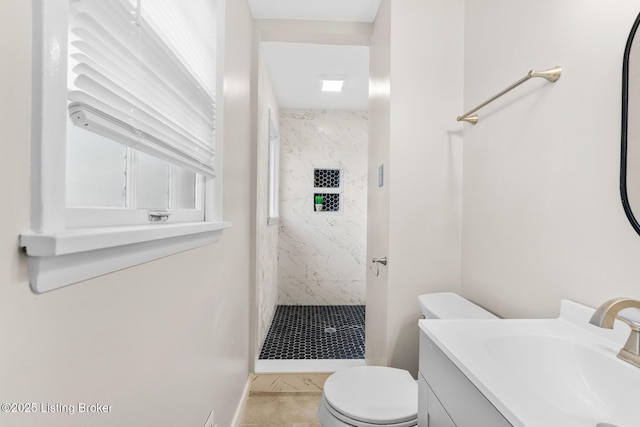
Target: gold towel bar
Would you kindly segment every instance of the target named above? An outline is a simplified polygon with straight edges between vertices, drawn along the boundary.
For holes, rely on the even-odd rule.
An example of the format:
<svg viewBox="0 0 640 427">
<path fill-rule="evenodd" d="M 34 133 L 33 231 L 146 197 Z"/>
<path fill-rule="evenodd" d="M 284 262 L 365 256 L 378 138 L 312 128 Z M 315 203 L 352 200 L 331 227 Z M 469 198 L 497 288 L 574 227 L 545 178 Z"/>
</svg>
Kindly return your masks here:
<svg viewBox="0 0 640 427">
<path fill-rule="evenodd" d="M 559 65 L 551 69 L 542 71 L 529 71 L 526 76 L 511 85 L 510 86 L 473 109 L 457 117 L 457 121 L 465 121 L 475 125 L 479 119 L 475 112 L 502 96 L 520 85 L 526 81 L 534 77 L 540 77 L 544 78 L 550 82 L 555 82 L 561 77 L 562 69 Z"/>
</svg>

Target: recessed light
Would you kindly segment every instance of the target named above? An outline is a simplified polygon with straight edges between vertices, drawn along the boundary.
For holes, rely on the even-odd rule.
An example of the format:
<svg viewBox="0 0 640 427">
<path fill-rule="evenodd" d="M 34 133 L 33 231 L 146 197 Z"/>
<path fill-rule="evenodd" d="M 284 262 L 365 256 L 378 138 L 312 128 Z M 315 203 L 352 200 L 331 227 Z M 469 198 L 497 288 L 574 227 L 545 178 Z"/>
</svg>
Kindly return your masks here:
<svg viewBox="0 0 640 427">
<path fill-rule="evenodd" d="M 343 90 L 344 80 L 345 79 L 322 79 L 321 91 L 328 92 L 340 92 Z"/>
</svg>

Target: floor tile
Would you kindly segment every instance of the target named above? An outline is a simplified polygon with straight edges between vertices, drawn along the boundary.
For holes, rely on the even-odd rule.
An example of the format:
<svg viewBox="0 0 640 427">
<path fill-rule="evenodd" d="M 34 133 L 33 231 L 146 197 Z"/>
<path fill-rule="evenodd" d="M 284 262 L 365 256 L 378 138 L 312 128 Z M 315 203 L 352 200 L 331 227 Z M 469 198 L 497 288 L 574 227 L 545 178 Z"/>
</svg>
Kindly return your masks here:
<svg viewBox="0 0 640 427">
<path fill-rule="evenodd" d="M 364 359 L 365 335 L 365 305 L 325 306 L 300 306 L 278 305 L 274 317 L 261 351 L 260 359 L 276 360 L 307 359 Z"/>
<path fill-rule="evenodd" d="M 248 398 L 244 409 L 243 417 L 239 427 L 320 427 L 318 416 L 319 405 L 322 393 L 321 392 L 269 393 L 260 392 L 262 393 L 251 393 Z"/>
</svg>

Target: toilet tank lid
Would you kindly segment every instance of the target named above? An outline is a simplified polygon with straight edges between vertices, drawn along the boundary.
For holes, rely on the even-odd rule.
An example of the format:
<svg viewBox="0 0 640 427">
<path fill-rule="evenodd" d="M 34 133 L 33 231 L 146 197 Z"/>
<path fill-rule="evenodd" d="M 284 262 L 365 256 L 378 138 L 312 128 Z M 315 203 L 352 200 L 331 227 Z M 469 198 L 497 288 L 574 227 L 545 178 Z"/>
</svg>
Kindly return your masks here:
<svg viewBox="0 0 640 427">
<path fill-rule="evenodd" d="M 422 314 L 427 318 L 438 319 L 496 319 L 498 317 L 457 294 L 452 292 L 443 292 L 441 293 L 431 293 L 418 296 L 419 303 Z"/>
</svg>

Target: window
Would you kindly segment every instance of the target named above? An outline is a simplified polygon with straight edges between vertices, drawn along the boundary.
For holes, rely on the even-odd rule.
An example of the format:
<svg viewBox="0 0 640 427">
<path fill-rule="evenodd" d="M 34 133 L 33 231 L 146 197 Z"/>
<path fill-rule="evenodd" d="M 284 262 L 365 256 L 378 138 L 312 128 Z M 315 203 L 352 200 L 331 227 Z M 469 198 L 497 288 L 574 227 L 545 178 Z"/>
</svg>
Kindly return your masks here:
<svg viewBox="0 0 640 427">
<path fill-rule="evenodd" d="M 278 127 L 273 119 L 271 110 L 269 110 L 269 187 L 269 200 L 268 225 L 279 223 L 279 175 L 280 153 L 280 139 Z"/>
<path fill-rule="evenodd" d="M 208 49 L 216 40 L 216 25 L 200 17 L 215 17 L 214 2 L 190 1 L 187 7 L 175 0 L 127 1 L 74 0 L 70 2 L 68 53 L 68 109 L 70 121 L 67 125 L 67 226 L 133 224 L 151 221 L 178 222 L 204 220 L 202 177 L 214 178 L 215 96 L 215 49 Z M 114 152 L 103 161 L 95 155 L 107 150 Z M 96 215 L 94 208 L 106 208 L 113 208 L 105 215 Z M 107 187 L 107 192 L 97 191 L 96 187 Z"/>
<path fill-rule="evenodd" d="M 220 60 L 224 24 L 223 1 L 199 0 L 111 0 L 35 0 L 34 5 L 33 169 L 32 228 L 20 236 L 29 258 L 30 280 L 34 291 L 41 292 L 216 241 L 230 224 L 221 220 L 221 183 L 215 176 L 221 172 L 221 150 L 215 148 L 222 132 L 215 116 L 221 109 L 221 97 L 216 98 L 216 89 L 221 86 Z"/>
</svg>

